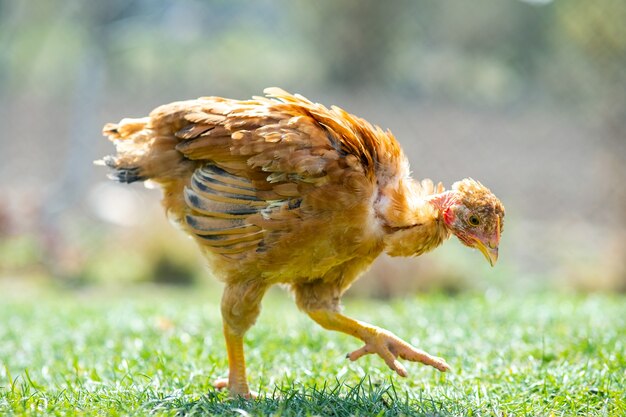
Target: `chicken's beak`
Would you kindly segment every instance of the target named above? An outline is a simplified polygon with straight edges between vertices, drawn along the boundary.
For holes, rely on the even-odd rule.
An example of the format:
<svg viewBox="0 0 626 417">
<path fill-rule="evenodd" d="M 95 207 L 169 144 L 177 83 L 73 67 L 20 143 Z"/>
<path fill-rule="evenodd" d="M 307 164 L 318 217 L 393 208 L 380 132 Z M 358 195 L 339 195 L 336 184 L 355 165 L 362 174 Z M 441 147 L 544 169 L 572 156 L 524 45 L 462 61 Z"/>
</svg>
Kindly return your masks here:
<svg viewBox="0 0 626 417">
<path fill-rule="evenodd" d="M 489 262 L 492 267 L 495 266 L 498 259 L 498 245 L 492 246 L 491 243 L 488 247 L 480 241 L 476 239 L 476 248 L 480 250 L 481 252 Z"/>
<path fill-rule="evenodd" d="M 492 267 L 495 266 L 498 259 L 498 248 L 500 239 L 501 227 L 500 223 L 500 219 L 501 218 L 497 217 L 496 222 L 496 229 L 494 235 L 487 239 L 485 244 L 481 239 L 475 237 L 475 247 L 478 248 L 489 262 Z"/>
</svg>

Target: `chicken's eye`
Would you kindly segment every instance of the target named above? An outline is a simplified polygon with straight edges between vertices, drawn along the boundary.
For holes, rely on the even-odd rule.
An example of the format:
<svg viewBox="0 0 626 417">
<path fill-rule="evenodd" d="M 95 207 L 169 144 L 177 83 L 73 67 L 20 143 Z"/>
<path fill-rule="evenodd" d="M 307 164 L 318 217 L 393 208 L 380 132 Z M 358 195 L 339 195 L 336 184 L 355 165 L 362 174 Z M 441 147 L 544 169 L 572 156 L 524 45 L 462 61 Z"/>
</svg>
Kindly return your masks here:
<svg viewBox="0 0 626 417">
<path fill-rule="evenodd" d="M 480 225 L 480 219 L 475 215 L 471 215 L 468 219 L 469 224 L 473 226 L 477 226 Z"/>
</svg>

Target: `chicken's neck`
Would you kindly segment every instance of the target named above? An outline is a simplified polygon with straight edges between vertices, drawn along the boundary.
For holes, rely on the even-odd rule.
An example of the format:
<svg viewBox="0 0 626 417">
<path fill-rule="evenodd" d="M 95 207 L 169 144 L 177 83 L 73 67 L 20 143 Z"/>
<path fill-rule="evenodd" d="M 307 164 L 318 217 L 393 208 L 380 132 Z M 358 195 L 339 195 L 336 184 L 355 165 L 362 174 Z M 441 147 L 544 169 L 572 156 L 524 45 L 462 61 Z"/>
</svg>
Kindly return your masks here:
<svg viewBox="0 0 626 417">
<path fill-rule="evenodd" d="M 449 210 L 451 206 L 458 202 L 458 192 L 451 190 L 429 196 L 425 199 L 438 211 L 439 218 L 443 220 L 445 224 L 449 224 L 452 219 L 452 215 Z"/>
<path fill-rule="evenodd" d="M 377 215 L 381 219 L 385 233 L 384 238 L 384 251 L 391 256 L 416 256 L 434 249 L 450 236 L 450 232 L 444 220 L 450 206 L 456 198 L 454 191 L 447 191 L 442 193 L 424 196 L 420 184 L 411 179 L 404 179 L 393 187 L 389 187 L 381 191 L 376 207 Z"/>
</svg>

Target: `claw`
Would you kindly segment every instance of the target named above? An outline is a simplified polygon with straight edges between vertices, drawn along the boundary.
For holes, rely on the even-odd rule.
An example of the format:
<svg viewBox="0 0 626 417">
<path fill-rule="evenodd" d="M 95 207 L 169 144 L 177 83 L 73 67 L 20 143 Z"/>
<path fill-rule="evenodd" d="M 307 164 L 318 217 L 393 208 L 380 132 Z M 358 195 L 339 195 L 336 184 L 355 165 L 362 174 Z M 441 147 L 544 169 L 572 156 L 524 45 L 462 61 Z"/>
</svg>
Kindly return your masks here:
<svg viewBox="0 0 626 417">
<path fill-rule="evenodd" d="M 216 389 L 221 391 L 222 390 L 228 388 L 228 378 L 219 378 L 213 382 L 213 387 Z"/>
</svg>

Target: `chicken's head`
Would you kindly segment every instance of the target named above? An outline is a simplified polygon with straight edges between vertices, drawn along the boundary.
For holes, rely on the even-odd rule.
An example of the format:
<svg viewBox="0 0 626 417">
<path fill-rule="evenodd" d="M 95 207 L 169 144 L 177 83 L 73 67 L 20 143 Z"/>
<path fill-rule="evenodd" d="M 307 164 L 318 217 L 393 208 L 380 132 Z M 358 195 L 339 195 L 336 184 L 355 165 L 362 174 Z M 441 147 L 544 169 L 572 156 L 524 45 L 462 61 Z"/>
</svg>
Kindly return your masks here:
<svg viewBox="0 0 626 417">
<path fill-rule="evenodd" d="M 498 259 L 498 248 L 501 234 L 503 229 L 504 207 L 491 191 L 480 183 L 471 179 L 465 179 L 452 185 L 451 200 L 443 212 L 443 220 L 450 231 L 465 245 L 480 250 L 493 267 Z"/>
</svg>

